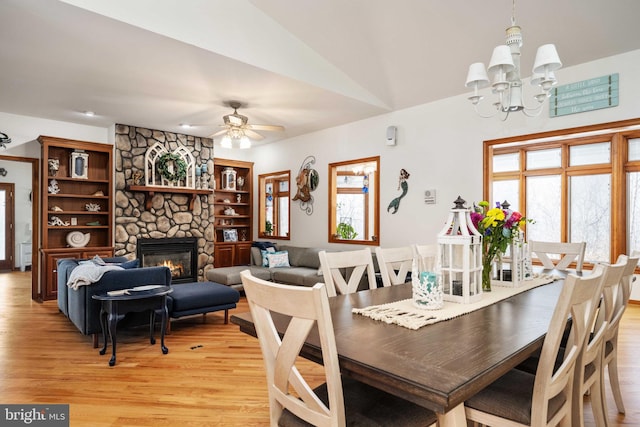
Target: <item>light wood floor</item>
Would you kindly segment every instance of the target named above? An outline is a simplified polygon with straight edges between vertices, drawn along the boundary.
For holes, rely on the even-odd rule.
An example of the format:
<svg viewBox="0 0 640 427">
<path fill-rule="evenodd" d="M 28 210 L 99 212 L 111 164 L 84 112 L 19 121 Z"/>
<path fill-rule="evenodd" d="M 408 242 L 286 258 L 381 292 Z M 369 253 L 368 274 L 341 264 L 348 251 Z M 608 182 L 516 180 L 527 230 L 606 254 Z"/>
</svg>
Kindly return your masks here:
<svg viewBox="0 0 640 427">
<path fill-rule="evenodd" d="M 267 394 L 259 345 L 256 339 L 239 332 L 237 325 L 223 325 L 223 315 L 219 313 L 208 314 L 206 323 L 198 316 L 176 321 L 166 342 L 170 350 L 168 355 L 162 355 L 158 344 L 150 346 L 146 329 L 120 331 L 117 366 L 108 367 L 109 355 L 100 356 L 92 346 L 91 338 L 84 336 L 59 312 L 55 300 L 41 304 L 30 300 L 30 272 L 0 273 L 0 402 L 4 404 L 53 403 L 70 403 L 70 426 L 265 426 L 269 423 Z M 618 415 L 611 397 L 608 407 L 611 426 L 640 426 L 640 306 L 636 305 L 627 310 L 621 326 L 619 364 L 627 416 Z M 587 402 L 585 426 L 595 426 Z M 247 303 L 243 298 L 236 312 L 248 311 Z M 303 368 L 313 372 L 318 368 L 308 361 Z"/>
</svg>

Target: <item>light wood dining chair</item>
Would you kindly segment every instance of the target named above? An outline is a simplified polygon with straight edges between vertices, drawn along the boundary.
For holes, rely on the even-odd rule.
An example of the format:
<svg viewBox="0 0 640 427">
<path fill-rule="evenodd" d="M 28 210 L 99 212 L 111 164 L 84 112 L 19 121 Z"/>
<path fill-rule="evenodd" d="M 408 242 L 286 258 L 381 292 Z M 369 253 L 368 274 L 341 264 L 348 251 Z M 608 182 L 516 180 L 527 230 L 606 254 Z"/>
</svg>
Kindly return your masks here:
<svg viewBox="0 0 640 427">
<path fill-rule="evenodd" d="M 571 425 L 573 380 L 575 371 L 575 364 L 587 334 L 594 320 L 597 305 L 601 295 L 603 282 L 608 266 L 597 266 L 593 273 L 585 277 L 579 277 L 571 273 L 566 278 L 555 308 L 540 354 L 540 362 L 535 375 L 518 369 L 513 369 L 465 402 L 465 412 L 468 420 L 492 426 L 567 426 Z M 570 331 L 573 341 L 564 352 L 559 352 L 561 341 L 566 328 L 568 316 L 571 316 Z M 556 358 L 560 358 L 559 367 L 555 367 Z"/>
<path fill-rule="evenodd" d="M 390 286 L 405 283 L 412 269 L 413 253 L 411 246 L 404 246 L 406 247 L 386 248 L 376 247 L 375 252 L 382 280 L 384 286 Z"/>
<path fill-rule="evenodd" d="M 625 412 L 619 380 L 617 365 L 618 336 L 619 324 L 628 304 L 630 297 L 634 271 L 638 263 L 639 258 L 637 253 L 632 253 L 633 256 L 628 258 L 625 269 L 622 275 L 621 285 L 618 293 L 612 296 L 616 300 L 607 302 L 607 298 L 604 299 L 605 305 L 611 303 L 612 307 L 606 309 L 612 310 L 612 315 L 611 319 L 608 323 L 604 336 L 604 351 L 601 372 L 601 379 L 603 386 L 601 390 L 602 394 L 603 408 L 605 415 L 607 414 L 606 397 L 606 389 L 604 385 L 604 370 L 607 366 L 609 377 L 609 382 L 619 414 L 624 414 Z M 626 256 L 622 255 L 619 259 Z"/>
<path fill-rule="evenodd" d="M 597 426 L 607 426 L 605 404 L 603 400 L 602 386 L 604 388 L 603 365 L 603 352 L 606 332 L 613 316 L 613 306 L 615 297 L 621 290 L 623 273 L 627 270 L 628 257 L 620 256 L 617 263 L 609 266 L 604 276 L 601 302 L 597 310 L 596 319 L 593 329 L 588 333 L 583 345 L 582 351 L 578 356 L 574 378 L 573 409 L 573 426 L 580 427 L 584 426 L 583 397 L 586 393 L 591 393 L 591 405 L 594 418 Z M 572 337 L 569 335 L 568 342 L 572 343 Z"/>
<path fill-rule="evenodd" d="M 369 289 L 375 289 L 377 286 L 373 261 L 370 249 L 366 248 L 361 250 L 333 252 L 319 251 L 319 257 L 326 290 L 329 296 L 335 296 L 338 294 L 344 294 L 353 293 L 357 291 L 362 280 L 366 281 Z"/>
<path fill-rule="evenodd" d="M 240 274 L 263 355 L 267 378 L 271 426 L 312 426 L 379 425 L 426 426 L 436 423 L 437 417 L 432 411 L 349 378 L 341 378 L 334 331 L 325 284 L 319 283 L 312 287 L 277 284 L 253 277 L 248 269 Z M 320 347 L 325 382 L 314 390 L 295 363 L 300 360 L 300 351 L 307 339 Z M 275 313 L 291 317 L 290 322 L 282 338 L 278 333 L 274 320 Z"/>
<path fill-rule="evenodd" d="M 557 242 L 529 241 L 528 243 L 531 254 L 537 257 L 542 264 L 544 268 L 551 269 L 564 270 L 568 269 L 571 263 L 575 261 L 576 265 L 576 271 L 582 271 L 586 247 L 586 242 Z M 557 254 L 557 259 L 553 256 Z"/>
</svg>

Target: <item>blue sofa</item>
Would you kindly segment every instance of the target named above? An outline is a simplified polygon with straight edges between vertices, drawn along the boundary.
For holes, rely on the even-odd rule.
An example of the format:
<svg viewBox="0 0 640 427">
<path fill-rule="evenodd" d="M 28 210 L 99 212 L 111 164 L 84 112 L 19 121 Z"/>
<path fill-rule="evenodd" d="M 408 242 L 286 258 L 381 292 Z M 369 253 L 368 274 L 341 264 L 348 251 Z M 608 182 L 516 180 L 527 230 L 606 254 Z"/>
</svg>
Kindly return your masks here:
<svg viewBox="0 0 640 427">
<path fill-rule="evenodd" d="M 172 285 L 169 267 L 149 267 L 139 268 L 135 267 L 122 270 L 114 270 L 106 272 L 99 281 L 87 286 L 81 286 L 77 289 L 68 288 L 67 284 L 70 273 L 84 260 L 74 259 L 60 259 L 58 263 L 58 307 L 84 335 L 93 335 L 93 343 L 96 348 L 101 328 L 99 316 L 101 308 L 101 302 L 91 298 L 96 294 L 114 290 L 120 290 L 142 285 L 154 284 L 172 286 L 173 292 L 167 296 L 167 307 L 170 318 L 174 319 L 199 314 L 205 315 L 211 312 L 224 310 L 225 324 L 228 323 L 228 310 L 235 308 L 240 296 L 238 291 L 222 284 L 207 282 L 197 282 Z M 148 324 L 149 317 L 140 313 L 131 313 L 124 317 L 130 325 L 139 325 Z M 123 257 L 102 259 L 108 263 L 118 263 L 124 266 L 133 264 Z"/>
<path fill-rule="evenodd" d="M 58 275 L 58 308 L 78 329 L 83 335 L 93 335 L 94 346 L 97 346 L 99 333 L 101 334 L 100 316 L 101 302 L 93 299 L 93 295 L 109 291 L 126 289 L 136 286 L 154 284 L 171 286 L 171 273 L 169 267 L 149 267 L 107 271 L 99 281 L 88 286 L 81 286 L 76 290 L 68 287 L 67 282 L 72 270 L 77 267 L 82 260 L 74 259 L 60 259 L 57 265 Z M 104 258 L 105 263 L 123 263 L 129 259 L 122 257 Z M 148 324 L 148 317 L 145 318 Z"/>
</svg>

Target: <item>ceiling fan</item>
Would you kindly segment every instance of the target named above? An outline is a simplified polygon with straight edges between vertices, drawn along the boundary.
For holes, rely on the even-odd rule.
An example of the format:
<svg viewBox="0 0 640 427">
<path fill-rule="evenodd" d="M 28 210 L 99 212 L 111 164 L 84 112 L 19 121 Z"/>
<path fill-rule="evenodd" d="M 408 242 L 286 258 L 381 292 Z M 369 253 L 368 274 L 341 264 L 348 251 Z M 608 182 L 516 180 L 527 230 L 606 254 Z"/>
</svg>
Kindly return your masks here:
<svg viewBox="0 0 640 427">
<path fill-rule="evenodd" d="M 260 140 L 265 138 L 255 130 L 266 131 L 283 131 L 285 127 L 277 125 L 271 125 L 249 124 L 247 116 L 242 115 L 237 112 L 238 108 L 243 106 L 241 102 L 237 101 L 230 101 L 224 104 L 234 109 L 233 114 L 223 115 L 224 124 L 219 124 L 223 129 L 211 135 L 212 138 L 221 135 L 226 135 L 222 138 L 221 145 L 225 148 L 232 148 L 232 141 L 236 140 L 240 141 L 240 148 L 249 148 L 251 144 L 250 140 Z"/>
</svg>

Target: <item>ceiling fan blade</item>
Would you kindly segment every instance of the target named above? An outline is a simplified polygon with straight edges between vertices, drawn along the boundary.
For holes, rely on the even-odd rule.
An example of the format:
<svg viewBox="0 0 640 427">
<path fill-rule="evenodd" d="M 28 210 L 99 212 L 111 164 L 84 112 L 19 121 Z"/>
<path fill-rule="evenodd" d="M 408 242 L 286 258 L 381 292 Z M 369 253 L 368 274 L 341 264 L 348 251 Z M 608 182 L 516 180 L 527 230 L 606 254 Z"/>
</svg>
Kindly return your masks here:
<svg viewBox="0 0 640 427">
<path fill-rule="evenodd" d="M 249 129 L 244 129 L 244 131 L 245 135 L 252 139 L 257 140 L 261 140 L 265 138 L 261 135 Z"/>
<path fill-rule="evenodd" d="M 213 137 L 221 135 L 227 133 L 227 129 L 222 129 L 224 130 L 221 130 L 212 134 L 212 135 L 209 136 L 212 137 Z"/>
<path fill-rule="evenodd" d="M 247 124 L 245 128 L 254 130 L 273 131 L 284 131 L 285 128 L 283 126 L 275 125 L 269 125 L 251 124 Z"/>
</svg>

